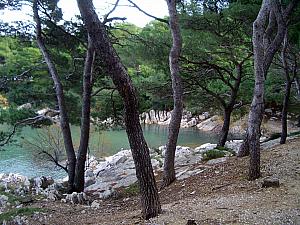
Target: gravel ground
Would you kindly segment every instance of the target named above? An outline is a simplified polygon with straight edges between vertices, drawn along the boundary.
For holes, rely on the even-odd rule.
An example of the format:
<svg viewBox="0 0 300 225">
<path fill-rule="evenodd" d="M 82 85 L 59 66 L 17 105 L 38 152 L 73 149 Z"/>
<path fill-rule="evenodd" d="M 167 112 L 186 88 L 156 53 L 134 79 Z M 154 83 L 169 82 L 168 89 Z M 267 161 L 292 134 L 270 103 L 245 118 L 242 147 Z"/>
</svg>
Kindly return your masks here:
<svg viewBox="0 0 300 225">
<path fill-rule="evenodd" d="M 121 192 L 116 198 L 101 202 L 99 209 L 93 209 L 88 206 L 73 205 L 57 202 L 37 202 L 31 206 L 45 208 L 48 213 L 36 215 L 29 219 L 29 224 L 53 224 L 57 225 L 70 224 L 106 224 L 111 225 L 116 224 L 173 225 L 186 225 L 189 219 L 199 225 L 206 224 L 280 224 L 284 225 L 293 224 L 300 224 L 300 137 L 289 141 L 284 145 L 278 145 L 262 151 L 262 178 L 252 182 L 246 180 L 249 157 L 239 158 L 233 157 L 225 162 L 216 165 L 198 164 L 194 167 L 203 168 L 203 172 L 199 174 L 182 181 L 176 181 L 171 186 L 164 190 L 160 194 L 163 211 L 161 215 L 148 221 L 143 221 L 140 217 L 139 197 L 134 195 L 126 196 Z M 267 177 L 277 177 L 281 183 L 278 188 L 261 188 L 262 180 Z"/>
</svg>

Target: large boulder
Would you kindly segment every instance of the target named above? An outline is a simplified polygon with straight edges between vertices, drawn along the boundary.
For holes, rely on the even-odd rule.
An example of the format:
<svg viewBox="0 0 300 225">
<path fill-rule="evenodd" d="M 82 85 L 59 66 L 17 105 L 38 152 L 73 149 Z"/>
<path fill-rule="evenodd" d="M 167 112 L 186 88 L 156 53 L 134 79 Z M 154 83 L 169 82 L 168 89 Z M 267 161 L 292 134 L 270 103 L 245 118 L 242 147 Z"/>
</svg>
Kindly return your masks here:
<svg viewBox="0 0 300 225">
<path fill-rule="evenodd" d="M 243 140 L 230 140 L 232 141 L 228 141 L 225 143 L 225 147 L 233 150 L 236 154 L 238 153 L 241 146 L 243 142 Z"/>
<path fill-rule="evenodd" d="M 222 121 L 221 117 L 217 116 L 214 116 L 202 122 L 197 125 L 197 128 L 203 131 L 214 131 L 216 132 L 220 130 L 222 126 L 223 121 Z"/>
<path fill-rule="evenodd" d="M 116 165 L 124 163 L 128 158 L 132 157 L 131 151 L 129 150 L 124 150 L 122 151 L 121 151 L 117 153 L 116 154 L 105 158 L 106 162 L 111 165 Z"/>
<path fill-rule="evenodd" d="M 197 147 L 194 149 L 195 153 L 200 154 L 200 153 L 204 153 L 205 152 L 213 149 L 217 147 L 217 144 L 206 143 L 202 145 L 198 147 Z"/>
</svg>

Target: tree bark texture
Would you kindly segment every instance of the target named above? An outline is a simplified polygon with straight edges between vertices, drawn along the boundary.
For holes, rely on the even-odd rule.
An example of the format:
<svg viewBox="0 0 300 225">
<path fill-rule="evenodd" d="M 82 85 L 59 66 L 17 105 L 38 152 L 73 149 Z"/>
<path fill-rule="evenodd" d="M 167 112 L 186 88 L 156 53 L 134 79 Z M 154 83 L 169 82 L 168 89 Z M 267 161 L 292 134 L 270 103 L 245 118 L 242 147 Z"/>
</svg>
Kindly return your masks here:
<svg viewBox="0 0 300 225">
<path fill-rule="evenodd" d="M 111 77 L 113 82 L 122 98 L 124 103 L 125 115 L 124 115 L 126 130 L 132 153 L 136 169 L 136 173 L 140 187 L 142 208 L 142 214 L 145 219 L 157 216 L 161 211 L 161 209 L 158 192 L 153 171 L 148 147 L 143 135 L 142 129 L 139 122 L 138 103 L 135 91 L 130 78 L 125 68 L 110 41 L 104 26 L 99 19 L 95 11 L 93 4 L 91 0 L 77 0 L 78 6 L 85 25 L 87 29 L 91 41 L 100 60 L 100 64 L 104 72 Z"/>
<path fill-rule="evenodd" d="M 176 179 L 175 174 L 175 170 L 174 165 L 176 148 L 181 121 L 183 108 L 183 89 L 182 80 L 180 74 L 179 59 L 182 47 L 182 41 L 177 12 L 176 7 L 176 0 L 167 0 L 168 9 L 170 17 L 169 22 L 173 42 L 172 47 L 170 51 L 169 58 L 169 65 L 172 82 L 173 98 L 174 104 L 168 131 L 168 139 L 166 147 L 167 147 L 165 155 L 163 177 L 163 182 L 162 187 L 168 186 L 170 184 Z"/>
<path fill-rule="evenodd" d="M 40 18 L 38 12 L 38 0 L 33 0 L 33 8 L 34 18 L 36 25 L 36 38 L 38 46 L 48 67 L 51 76 L 55 86 L 55 90 L 59 108 L 60 114 L 60 125 L 62 132 L 64 141 L 64 145 L 66 150 L 68 161 L 68 174 L 69 178 L 68 183 L 68 192 L 73 192 L 74 188 L 73 183 L 74 183 L 75 171 L 76 158 L 74 150 L 73 145 L 69 123 L 69 120 L 66 107 L 63 88 L 58 73 L 49 53 L 44 43 L 42 35 L 41 25 Z"/>
<path fill-rule="evenodd" d="M 94 58 L 94 48 L 91 42 L 89 40 L 87 53 L 85 63 L 83 79 L 82 109 L 81 118 L 81 126 L 80 141 L 80 145 L 78 150 L 76 167 L 75 174 L 74 187 L 77 192 L 82 192 L 84 189 L 84 177 L 86 157 L 88 149 L 89 140 L 90 132 L 90 113 L 91 103 L 92 81 L 92 77 Z"/>
<path fill-rule="evenodd" d="M 230 126 L 230 121 L 231 117 L 232 109 L 226 107 L 225 109 L 224 107 L 224 111 L 223 114 L 224 120 L 222 128 L 219 139 L 218 144 L 218 146 L 220 146 L 224 147 L 227 140 L 228 135 Z"/>
<path fill-rule="evenodd" d="M 298 97 L 300 100 L 300 80 L 298 76 L 296 76 L 295 79 L 295 83 Z"/>
<path fill-rule="evenodd" d="M 288 132 L 287 123 L 287 119 L 288 107 L 290 95 L 291 86 L 292 82 L 290 80 L 286 80 L 285 91 L 284 99 L 283 101 L 282 116 L 281 120 L 282 126 L 282 131 L 281 135 L 280 144 L 285 144 Z"/>
<path fill-rule="evenodd" d="M 288 106 L 292 81 L 290 77 L 289 66 L 288 60 L 287 60 L 288 40 L 288 33 L 286 29 L 285 37 L 284 38 L 283 45 L 281 53 L 282 64 L 285 77 L 286 81 L 285 89 L 285 93 L 283 101 L 282 114 L 281 120 L 282 126 L 282 130 L 281 135 L 280 144 L 285 144 L 287 136 L 287 120 Z"/>
<path fill-rule="evenodd" d="M 263 0 L 259 13 L 253 25 L 253 41 L 254 61 L 255 83 L 254 92 L 248 120 L 248 126 L 245 140 L 241 148 L 240 157 L 250 153 L 249 180 L 254 180 L 260 177 L 260 144 L 259 140 L 261 134 L 260 129 L 264 111 L 264 81 L 275 54 L 281 45 L 287 26 L 287 18 L 292 11 L 290 6 L 295 4 L 298 1 L 292 1 L 284 12 L 278 0 Z M 273 39 L 273 34 L 276 29 L 275 37 Z"/>
<path fill-rule="evenodd" d="M 239 64 L 238 64 L 236 68 L 237 72 L 237 76 L 235 80 L 234 86 L 231 89 L 230 99 L 228 104 L 223 106 L 224 110 L 224 121 L 220 135 L 219 141 L 218 142 L 218 146 L 222 146 L 224 147 L 227 140 L 228 135 L 230 126 L 231 114 L 234 108 L 236 101 L 242 77 L 242 64 L 246 61 L 244 61 Z"/>
</svg>

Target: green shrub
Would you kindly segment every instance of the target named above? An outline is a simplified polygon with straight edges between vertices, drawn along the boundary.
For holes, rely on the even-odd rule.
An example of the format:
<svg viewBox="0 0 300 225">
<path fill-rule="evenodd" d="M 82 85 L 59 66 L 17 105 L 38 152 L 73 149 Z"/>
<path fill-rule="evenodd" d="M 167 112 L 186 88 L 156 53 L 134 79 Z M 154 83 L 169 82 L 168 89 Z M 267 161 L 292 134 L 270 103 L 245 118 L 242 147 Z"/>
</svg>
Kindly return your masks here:
<svg viewBox="0 0 300 225">
<path fill-rule="evenodd" d="M 281 133 L 273 133 L 273 135 L 272 133 L 268 139 L 268 141 L 271 140 L 273 140 L 281 137 Z"/>
<path fill-rule="evenodd" d="M 287 136 L 291 137 L 289 136 L 295 136 L 300 134 L 300 131 L 295 131 L 297 132 L 292 132 Z"/>
<path fill-rule="evenodd" d="M 232 154 L 234 157 L 236 154 L 236 153 L 233 149 L 221 146 L 217 146 L 215 149 L 222 151 L 225 151 L 225 155 L 227 151 L 228 152 Z"/>
<path fill-rule="evenodd" d="M 126 188 L 124 189 L 124 193 L 127 195 L 137 195 L 139 192 L 139 187 L 138 182 L 136 182 L 130 185 Z"/>
<path fill-rule="evenodd" d="M 1 214 L 0 215 L 0 223 L 3 223 L 3 221 L 10 221 L 13 217 L 18 216 L 27 216 L 32 215 L 36 212 L 40 212 L 44 210 L 43 209 L 37 208 L 15 208 Z"/>
<path fill-rule="evenodd" d="M 20 196 L 14 195 L 14 194 L 3 191 L 0 191 L 0 195 L 4 195 L 8 197 L 8 202 L 12 204 L 15 204 L 15 202 L 20 202 L 23 198 Z"/>
<path fill-rule="evenodd" d="M 203 154 L 203 160 L 207 161 L 213 159 L 224 157 L 226 155 L 226 151 L 224 151 L 216 149 L 211 149 L 213 150 L 209 150 L 204 153 Z"/>
</svg>

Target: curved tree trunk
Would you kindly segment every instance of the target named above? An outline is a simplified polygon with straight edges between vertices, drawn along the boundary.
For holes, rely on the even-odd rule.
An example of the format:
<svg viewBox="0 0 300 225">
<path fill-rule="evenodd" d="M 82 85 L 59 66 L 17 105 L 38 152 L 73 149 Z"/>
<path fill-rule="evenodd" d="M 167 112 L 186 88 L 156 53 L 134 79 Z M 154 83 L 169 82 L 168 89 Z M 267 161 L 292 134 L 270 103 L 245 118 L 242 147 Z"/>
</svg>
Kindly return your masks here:
<svg viewBox="0 0 300 225">
<path fill-rule="evenodd" d="M 41 26 L 40 18 L 38 12 L 38 4 L 37 0 L 33 0 L 33 7 L 34 19 L 36 23 L 36 37 L 38 46 L 42 54 L 47 65 L 53 81 L 55 86 L 56 97 L 57 97 L 60 114 L 60 125 L 62 132 L 66 151 L 68 160 L 68 178 L 69 176 L 68 185 L 68 191 L 69 193 L 73 192 L 74 188 L 73 183 L 74 183 L 75 171 L 76 158 L 74 150 L 73 145 L 69 123 L 69 120 L 65 103 L 63 87 L 60 81 L 56 68 L 46 47 L 43 40 Z"/>
<path fill-rule="evenodd" d="M 122 98 L 124 103 L 125 113 L 124 117 L 126 129 L 136 169 L 136 173 L 140 187 L 142 207 L 142 216 L 146 219 L 156 216 L 161 212 L 161 209 L 158 192 L 153 171 L 148 147 L 143 135 L 142 129 L 139 122 L 138 103 L 135 90 L 125 68 L 112 45 L 110 41 L 104 26 L 100 21 L 95 11 L 91 0 L 77 0 L 78 5 L 82 17 L 97 55 L 99 55 L 101 67 L 111 78 Z"/>
<path fill-rule="evenodd" d="M 238 64 L 236 68 L 237 72 L 237 76 L 235 80 L 234 86 L 231 89 L 231 93 L 229 102 L 227 106 L 226 105 L 222 106 L 224 107 L 224 121 L 221 132 L 220 137 L 218 142 L 218 146 L 225 146 L 225 144 L 227 140 L 228 135 L 230 126 L 231 114 L 234 108 L 236 101 L 242 77 L 242 72 L 243 74 L 242 67 L 243 63 L 245 62 L 248 57 L 247 57 L 239 64 Z M 223 104 L 225 103 L 224 101 Z"/>
<path fill-rule="evenodd" d="M 299 1 L 295 0 L 291 1 L 284 11 L 278 0 L 263 0 L 261 8 L 257 17 L 253 25 L 253 39 L 254 61 L 255 83 L 253 98 L 249 115 L 247 132 L 245 141 L 241 148 L 240 156 L 245 155 L 250 152 L 249 180 L 257 179 L 260 175 L 260 144 L 259 140 L 260 136 L 260 128 L 264 111 L 264 81 L 274 56 L 281 44 L 287 28 L 287 20 L 292 11 Z M 277 29 L 275 37 L 273 34 L 276 28 Z"/>
<path fill-rule="evenodd" d="M 80 145 L 78 151 L 76 167 L 75 174 L 74 187 L 77 192 L 82 192 L 84 189 L 84 177 L 86 157 L 88 148 L 90 132 L 90 113 L 91 103 L 92 81 L 92 71 L 94 59 L 94 49 L 92 45 L 91 41 L 89 41 L 85 64 L 83 79 L 83 90 L 82 105 L 81 122 Z"/>
<path fill-rule="evenodd" d="M 182 46 L 182 42 L 179 24 L 176 7 L 176 0 L 167 0 L 168 9 L 170 17 L 169 22 L 172 35 L 173 42 L 169 57 L 169 64 L 172 82 L 173 97 L 174 105 L 169 126 L 169 131 L 168 135 L 167 148 L 165 156 L 164 164 L 163 181 L 162 187 L 168 186 L 170 184 L 176 179 L 175 174 L 175 170 L 174 166 L 176 146 L 181 122 L 183 107 L 182 97 L 183 95 L 182 80 L 179 74 L 180 70 L 179 65 L 179 59 L 181 51 Z"/>
</svg>

